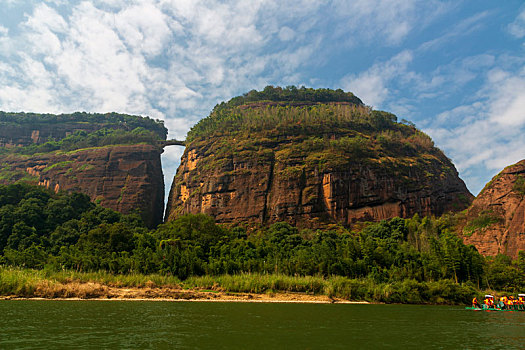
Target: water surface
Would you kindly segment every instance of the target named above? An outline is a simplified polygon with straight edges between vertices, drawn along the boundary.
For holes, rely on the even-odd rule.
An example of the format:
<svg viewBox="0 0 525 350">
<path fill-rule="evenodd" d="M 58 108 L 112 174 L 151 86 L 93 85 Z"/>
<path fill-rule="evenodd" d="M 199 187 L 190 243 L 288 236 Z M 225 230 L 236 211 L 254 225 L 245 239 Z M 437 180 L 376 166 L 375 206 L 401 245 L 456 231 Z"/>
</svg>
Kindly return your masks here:
<svg viewBox="0 0 525 350">
<path fill-rule="evenodd" d="M 0 349 L 129 349 L 133 348 L 178 349 L 375 349 L 525 349 L 525 312 L 480 312 L 465 310 L 461 307 L 392 305 L 308 304 L 272 304 L 250 303 L 121 301 L 0 301 Z"/>
</svg>

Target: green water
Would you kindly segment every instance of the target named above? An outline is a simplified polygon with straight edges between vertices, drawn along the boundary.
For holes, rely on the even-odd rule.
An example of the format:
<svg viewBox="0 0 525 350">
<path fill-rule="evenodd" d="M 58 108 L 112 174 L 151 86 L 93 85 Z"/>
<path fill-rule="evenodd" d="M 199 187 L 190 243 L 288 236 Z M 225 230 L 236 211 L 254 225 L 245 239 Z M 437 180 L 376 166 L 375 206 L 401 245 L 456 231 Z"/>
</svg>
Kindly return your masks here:
<svg viewBox="0 0 525 350">
<path fill-rule="evenodd" d="M 382 348 L 405 349 L 525 349 L 525 312 L 483 312 L 469 311 L 460 307 L 391 305 L 302 304 L 218 303 L 194 302 L 87 301 L 0 301 L 0 349 L 126 349 L 130 348 L 175 349 L 374 349 Z"/>
</svg>

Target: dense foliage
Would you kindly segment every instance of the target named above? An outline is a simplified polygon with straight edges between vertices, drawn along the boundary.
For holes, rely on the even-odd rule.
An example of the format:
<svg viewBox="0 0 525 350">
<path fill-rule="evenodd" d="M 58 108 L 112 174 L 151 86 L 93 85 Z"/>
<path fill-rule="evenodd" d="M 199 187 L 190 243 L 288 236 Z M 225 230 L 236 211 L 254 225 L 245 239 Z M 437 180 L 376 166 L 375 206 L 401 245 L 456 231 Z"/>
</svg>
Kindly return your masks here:
<svg viewBox="0 0 525 350">
<path fill-rule="evenodd" d="M 358 232 L 351 232 L 341 228 L 323 231 L 301 230 L 286 223 L 277 223 L 254 232 L 248 232 L 242 227 L 229 228 L 216 225 L 212 218 L 202 215 L 186 215 L 149 232 L 136 216 L 126 216 L 90 203 L 86 196 L 79 194 L 55 194 L 44 189 L 21 184 L 0 187 L 0 263 L 16 266 L 61 270 L 92 271 L 104 270 L 114 273 L 158 273 L 172 275 L 182 279 L 192 276 L 249 273 L 296 275 L 344 276 L 353 279 L 368 279 L 378 283 L 413 281 L 414 285 L 450 279 L 454 283 L 465 283 L 481 288 L 515 291 L 525 287 L 525 254 L 521 253 L 519 261 L 513 262 L 503 256 L 485 259 L 471 246 L 465 246 L 457 235 L 453 233 L 454 217 L 446 216 L 439 219 L 422 218 L 402 219 L 398 218 L 368 225 Z"/>
<path fill-rule="evenodd" d="M 381 150 L 390 153 L 416 155 L 425 152 L 438 153 L 430 137 L 415 128 L 413 124 L 406 121 L 398 122 L 396 116 L 387 112 L 373 110 L 361 103 L 347 104 L 329 104 L 325 103 L 304 105 L 291 103 L 260 105 L 243 104 L 249 96 L 274 96 L 278 100 L 289 101 L 282 95 L 286 92 L 303 90 L 283 89 L 270 87 L 261 92 L 252 92 L 222 104 L 215 108 L 210 115 L 200 121 L 188 132 L 187 142 L 206 142 L 211 137 L 221 137 L 220 152 L 224 153 L 232 148 L 245 150 L 267 146 L 265 142 L 270 144 L 288 139 L 293 146 L 302 143 L 301 147 L 316 152 L 337 149 L 362 150 L 366 157 L 381 156 Z M 352 94 L 329 90 L 327 101 L 341 101 L 336 96 Z M 306 89 L 306 91 L 323 95 L 326 89 Z M 209 153 L 216 155 L 218 150 Z"/>
<path fill-rule="evenodd" d="M 252 90 L 240 96 L 234 97 L 227 102 L 223 102 L 215 107 L 215 110 L 237 106 L 261 101 L 286 102 L 347 102 L 355 104 L 362 105 L 362 101 L 351 92 L 345 92 L 341 89 L 334 90 L 323 88 L 319 89 L 307 88 L 303 86 L 299 88 L 295 86 L 288 86 L 284 88 L 271 86 L 266 86 L 262 91 Z"/>
<path fill-rule="evenodd" d="M 80 130 L 60 140 L 51 140 L 41 144 L 34 143 L 30 145 L 22 147 L 17 147 L 10 150 L 3 150 L 16 153 L 30 155 L 37 153 L 45 153 L 60 150 L 66 152 L 79 149 L 94 147 L 100 147 L 112 145 L 148 143 L 156 146 L 159 137 L 153 132 L 140 127 L 130 131 L 115 129 L 101 129 L 90 133 Z"/>
<path fill-rule="evenodd" d="M 114 113 L 104 113 L 106 114 L 95 113 L 77 112 L 70 114 L 62 114 L 58 115 L 50 114 L 26 113 L 12 113 L 0 111 L 0 125 L 29 125 L 33 128 L 38 128 L 39 125 L 45 125 L 79 124 L 100 124 L 102 128 L 117 128 L 130 131 L 138 128 L 142 128 L 154 132 L 161 139 L 165 139 L 167 135 L 167 131 L 162 120 L 156 120 L 146 117 Z"/>
</svg>

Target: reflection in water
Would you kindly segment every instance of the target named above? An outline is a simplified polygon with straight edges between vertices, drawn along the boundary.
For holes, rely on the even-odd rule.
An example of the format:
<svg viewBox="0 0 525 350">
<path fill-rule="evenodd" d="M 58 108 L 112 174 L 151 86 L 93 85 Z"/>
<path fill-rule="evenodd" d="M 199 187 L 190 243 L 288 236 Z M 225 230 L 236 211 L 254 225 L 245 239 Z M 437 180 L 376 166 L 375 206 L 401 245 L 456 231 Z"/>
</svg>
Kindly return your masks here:
<svg viewBox="0 0 525 350">
<path fill-rule="evenodd" d="M 393 305 L 299 304 L 219 303 L 191 302 L 88 301 L 0 301 L 0 348 L 32 349 L 37 348 L 74 348 L 78 349 L 107 348 L 186 348 L 190 349 L 273 348 L 302 349 L 328 348 L 353 349 L 388 348 L 397 349 L 404 348 L 422 349 L 435 348 L 504 349 L 521 348 L 525 340 L 525 312 L 476 312 L 457 307 Z"/>
</svg>

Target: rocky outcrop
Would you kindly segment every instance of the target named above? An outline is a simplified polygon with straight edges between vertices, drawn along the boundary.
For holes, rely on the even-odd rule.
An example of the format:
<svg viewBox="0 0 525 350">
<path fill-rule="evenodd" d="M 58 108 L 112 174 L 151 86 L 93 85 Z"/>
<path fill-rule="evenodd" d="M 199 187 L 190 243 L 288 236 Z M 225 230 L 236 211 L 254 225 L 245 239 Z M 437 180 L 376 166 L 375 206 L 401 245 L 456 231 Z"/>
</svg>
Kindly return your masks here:
<svg viewBox="0 0 525 350">
<path fill-rule="evenodd" d="M 83 131 L 90 132 L 98 130 L 105 127 L 113 127 L 102 124 L 76 123 L 68 122 L 57 125 L 55 124 L 22 124 L 0 123 L 0 147 L 12 148 L 14 147 L 27 146 L 35 143 L 40 144 L 50 140 L 59 140 L 68 136 L 77 131 Z"/>
<path fill-rule="evenodd" d="M 131 213 L 139 213 L 147 225 L 152 227 L 162 222 L 164 205 L 164 184 L 160 156 L 163 146 L 160 142 L 166 139 L 167 131 L 162 122 L 145 117 L 114 113 L 98 114 L 79 112 L 68 114 L 9 113 L 0 111 L 0 183 L 6 184 L 22 181 L 38 184 L 57 191 L 75 191 L 87 194 L 93 200 L 104 206 L 126 214 Z"/>
<path fill-rule="evenodd" d="M 91 199 L 105 207 L 113 209 L 126 214 L 139 213 L 147 225 L 152 227 L 162 222 L 164 203 L 164 186 L 160 155 L 163 150 L 151 145 L 140 144 L 100 147 L 66 152 L 57 152 L 27 156 L 21 156 L 13 154 L 3 158 L 0 171 L 0 183 L 11 183 L 23 179 L 57 191 L 81 192 L 89 195 Z"/>
<path fill-rule="evenodd" d="M 463 210 L 470 204 L 472 197 L 453 165 L 443 153 L 433 146 L 417 146 L 416 135 L 423 134 L 411 127 L 394 123 L 394 127 L 406 133 L 406 143 L 415 142 L 411 147 L 395 142 L 391 148 L 399 146 L 404 149 L 396 156 L 391 156 L 391 149 L 384 153 L 379 146 L 382 136 L 374 134 L 369 126 L 356 130 L 348 126 L 322 130 L 306 126 L 297 120 L 292 128 L 285 131 L 271 125 L 245 133 L 216 131 L 212 136 L 198 137 L 188 143 L 171 189 L 166 215 L 169 221 L 185 213 L 203 213 L 211 215 L 220 223 L 248 222 L 254 224 L 265 224 L 283 220 L 302 227 L 321 227 L 331 224 L 349 225 L 358 221 L 374 221 L 396 217 L 410 217 L 417 213 L 421 215 L 440 215 L 446 212 Z M 294 110 L 295 106 L 284 112 L 281 105 L 275 109 L 263 108 L 261 114 L 281 113 L 285 115 L 306 113 L 302 109 Z M 325 108 L 330 113 L 346 113 L 353 106 L 334 104 Z M 296 131 L 296 125 L 309 132 Z M 242 105 L 237 113 L 247 108 Z"/>
<path fill-rule="evenodd" d="M 520 250 L 525 251 L 525 159 L 515 164 L 506 168 L 492 179 L 479 194 L 467 211 L 467 221 L 462 230 L 464 243 L 473 245 L 484 255 L 506 254 L 513 258 L 517 257 Z"/>
</svg>

